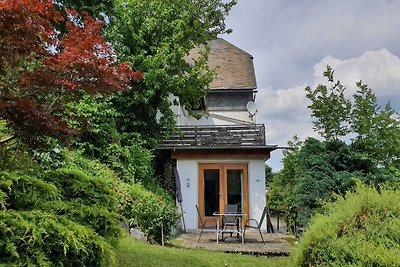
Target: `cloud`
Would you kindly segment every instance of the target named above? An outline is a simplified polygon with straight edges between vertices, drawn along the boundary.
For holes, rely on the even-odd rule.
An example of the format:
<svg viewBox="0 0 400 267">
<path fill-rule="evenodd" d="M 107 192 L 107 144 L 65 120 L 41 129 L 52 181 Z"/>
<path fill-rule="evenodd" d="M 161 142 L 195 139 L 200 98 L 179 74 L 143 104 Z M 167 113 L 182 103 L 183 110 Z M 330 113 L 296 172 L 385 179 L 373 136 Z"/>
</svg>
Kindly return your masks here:
<svg viewBox="0 0 400 267">
<path fill-rule="evenodd" d="M 303 89 L 307 85 L 313 86 L 324 81 L 322 73 L 328 63 L 335 68 L 335 76 L 347 87 L 350 95 L 355 91 L 355 82 L 361 80 L 372 88 L 382 103 L 390 100 L 395 109 L 400 110 L 400 81 L 399 77 L 400 35 L 397 31 L 400 27 L 400 1 L 384 0 L 321 1 L 303 0 L 256 0 L 246 1 L 242 0 L 234 7 L 226 21 L 227 26 L 233 28 L 233 33 L 221 37 L 253 55 L 259 92 L 257 98 L 259 111 L 257 121 L 267 125 L 267 139 L 270 144 L 286 145 L 295 133 L 303 137 L 313 134 L 310 113 L 307 109 L 308 103 Z M 279 153 L 273 151 L 272 158 L 268 162 L 277 166 L 280 159 Z"/>
<path fill-rule="evenodd" d="M 374 90 L 378 97 L 397 99 L 400 95 L 400 59 L 385 48 L 376 51 L 368 51 L 362 54 L 360 57 L 342 60 L 331 56 L 327 56 L 314 66 L 315 83 L 323 83 L 326 79 L 321 76 L 327 65 L 330 65 L 335 71 L 335 78 L 340 80 L 349 90 L 352 95 L 356 90 L 355 82 L 360 80 Z"/>
<path fill-rule="evenodd" d="M 313 66 L 314 78 L 309 84 L 314 87 L 319 83 L 326 83 L 326 79 L 322 75 L 328 64 L 335 69 L 335 78 L 341 80 L 346 87 L 351 95 L 356 91 L 355 82 L 361 80 L 369 85 L 377 95 L 378 99 L 390 99 L 393 107 L 399 111 L 400 95 L 400 59 L 386 49 L 382 49 L 375 51 L 368 51 L 356 58 L 344 59 L 342 60 L 331 56 L 327 56 Z M 257 122 L 267 124 L 267 140 L 269 144 L 287 145 L 287 141 L 291 140 L 294 135 L 298 135 L 302 140 L 309 136 L 314 137 L 318 136 L 313 130 L 312 120 L 310 111 L 307 107 L 310 103 L 305 94 L 304 88 L 308 85 L 304 84 L 290 88 L 274 90 L 270 87 L 268 88 L 260 89 L 256 101 L 259 111 L 257 115 Z M 273 159 L 269 161 L 275 172 L 279 169 L 279 162 L 282 156 L 281 153 L 273 152 Z"/>
<path fill-rule="evenodd" d="M 300 0 L 296 1 L 282 0 L 254 0 L 250 1 L 238 1 L 227 20 L 227 25 L 233 28 L 234 32 L 226 38 L 254 56 L 259 85 L 263 87 L 282 88 L 293 87 L 300 83 L 308 82 L 313 76 L 312 66 L 321 59 L 328 55 L 340 58 L 351 58 L 369 50 L 378 50 L 384 47 L 396 54 L 400 55 L 400 36 L 397 31 L 400 26 L 400 17 L 397 12 L 400 8 L 400 1 L 355 0 L 351 1 L 320 1 Z"/>
</svg>

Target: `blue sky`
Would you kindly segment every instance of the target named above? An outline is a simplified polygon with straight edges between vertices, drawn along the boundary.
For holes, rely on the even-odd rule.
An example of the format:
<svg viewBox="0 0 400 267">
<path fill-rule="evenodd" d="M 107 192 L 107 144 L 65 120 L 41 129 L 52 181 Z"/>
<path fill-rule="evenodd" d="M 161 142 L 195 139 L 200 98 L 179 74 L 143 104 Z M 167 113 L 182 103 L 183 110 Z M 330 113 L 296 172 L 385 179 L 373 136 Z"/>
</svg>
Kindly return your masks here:
<svg viewBox="0 0 400 267">
<path fill-rule="evenodd" d="M 400 110 L 400 23 L 400 1 L 390 0 L 338 0 L 334 1 L 320 0 L 238 0 L 238 4 L 233 9 L 227 19 L 227 26 L 233 29 L 233 34 L 221 37 L 253 55 L 259 92 L 256 101 L 258 106 L 257 123 L 266 123 L 268 144 L 284 145 L 296 135 L 303 139 L 308 136 L 317 136 L 312 129 L 312 122 L 304 89 L 307 85 L 314 87 L 325 80 L 320 77 L 327 64 L 335 68 L 335 75 L 348 89 L 348 95 L 354 94 L 355 82 L 361 80 L 372 88 L 382 102 L 390 100 L 395 110 Z M 280 169 L 282 156 L 281 151 L 272 152 L 272 157 L 267 163 L 276 171 Z"/>
</svg>

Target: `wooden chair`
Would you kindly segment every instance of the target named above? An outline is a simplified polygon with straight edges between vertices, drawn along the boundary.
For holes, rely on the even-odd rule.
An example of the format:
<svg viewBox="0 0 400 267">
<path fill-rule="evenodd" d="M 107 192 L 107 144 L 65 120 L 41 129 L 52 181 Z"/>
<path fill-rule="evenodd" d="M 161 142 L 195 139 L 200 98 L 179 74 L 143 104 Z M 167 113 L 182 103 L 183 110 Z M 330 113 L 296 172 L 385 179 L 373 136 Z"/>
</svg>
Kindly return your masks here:
<svg viewBox="0 0 400 267">
<path fill-rule="evenodd" d="M 247 228 L 256 229 L 258 230 L 262 240 L 265 245 L 265 242 L 262 235 L 261 231 L 261 227 L 264 220 L 268 212 L 268 208 L 266 207 L 265 206 L 261 217 L 259 221 L 258 221 L 255 219 L 251 219 L 247 220 L 244 226 L 244 231 L 243 236 L 245 237 L 246 230 Z M 255 226 L 254 223 L 252 226 L 251 222 L 255 222 Z"/>
<path fill-rule="evenodd" d="M 217 224 L 215 220 L 213 220 L 215 224 L 214 224 L 210 226 L 206 225 L 205 222 L 203 222 L 199 209 L 197 205 L 195 205 L 197 212 L 199 221 L 201 225 L 201 229 L 200 234 L 198 240 L 198 244 L 200 240 L 203 232 L 206 231 L 211 232 L 216 232 L 217 230 Z"/>
</svg>

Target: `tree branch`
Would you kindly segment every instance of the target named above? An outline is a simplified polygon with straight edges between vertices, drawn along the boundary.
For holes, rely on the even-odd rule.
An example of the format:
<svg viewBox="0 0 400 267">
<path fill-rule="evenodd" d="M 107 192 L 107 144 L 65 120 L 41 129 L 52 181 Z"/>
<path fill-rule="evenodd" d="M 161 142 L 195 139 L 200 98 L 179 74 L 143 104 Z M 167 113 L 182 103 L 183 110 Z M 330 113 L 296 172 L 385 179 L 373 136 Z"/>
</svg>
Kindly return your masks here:
<svg viewBox="0 0 400 267">
<path fill-rule="evenodd" d="M 13 135 L 11 136 L 6 138 L 2 140 L 0 140 L 0 145 L 2 145 L 14 139 L 15 137 L 15 135 Z"/>
</svg>

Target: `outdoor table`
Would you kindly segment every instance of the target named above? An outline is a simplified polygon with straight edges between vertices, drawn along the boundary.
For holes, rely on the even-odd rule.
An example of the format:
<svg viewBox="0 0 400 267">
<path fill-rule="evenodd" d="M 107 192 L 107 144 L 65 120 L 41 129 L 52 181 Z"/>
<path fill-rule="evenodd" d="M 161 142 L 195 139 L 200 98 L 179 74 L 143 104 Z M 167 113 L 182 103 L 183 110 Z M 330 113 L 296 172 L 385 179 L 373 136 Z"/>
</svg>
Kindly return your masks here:
<svg viewBox="0 0 400 267">
<path fill-rule="evenodd" d="M 234 233 L 238 234 L 241 238 L 242 244 L 244 244 L 243 227 L 244 229 L 244 221 L 243 219 L 245 214 L 243 213 L 237 213 L 233 212 L 225 213 L 215 212 L 214 211 L 213 216 L 219 217 L 217 219 L 217 229 L 216 233 L 217 241 L 217 245 L 219 242 L 219 235 L 223 233 Z M 239 231 L 235 229 L 231 229 L 229 230 L 221 229 L 220 231 L 220 224 L 219 226 L 220 219 L 224 216 L 235 216 L 239 218 L 240 226 L 240 227 Z"/>
</svg>

